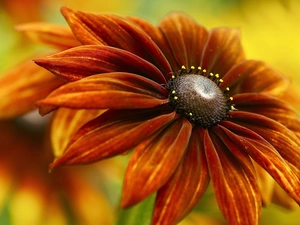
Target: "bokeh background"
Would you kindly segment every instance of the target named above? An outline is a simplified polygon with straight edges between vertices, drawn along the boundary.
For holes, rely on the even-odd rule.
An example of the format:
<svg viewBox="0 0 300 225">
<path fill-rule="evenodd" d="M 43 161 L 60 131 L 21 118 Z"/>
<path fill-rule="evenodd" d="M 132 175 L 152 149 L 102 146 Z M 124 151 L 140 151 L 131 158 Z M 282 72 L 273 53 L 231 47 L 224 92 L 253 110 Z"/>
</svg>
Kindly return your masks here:
<svg viewBox="0 0 300 225">
<path fill-rule="evenodd" d="M 28 22 L 40 21 L 66 24 L 60 13 L 60 7 L 64 5 L 76 9 L 97 12 L 106 12 L 127 15 L 139 16 L 155 24 L 165 15 L 172 11 L 182 11 L 187 13 L 199 22 L 209 28 L 221 26 L 239 27 L 242 32 L 242 42 L 248 57 L 265 61 L 290 78 L 291 86 L 289 91 L 285 97 L 289 99 L 296 109 L 300 112 L 300 0 L 163 0 L 89 0 L 0 0 L 0 73 L 12 68 L 19 62 L 29 57 L 36 52 L 42 52 L 45 47 L 35 45 L 14 29 L 16 25 Z M 193 214 L 183 221 L 181 225 L 196 224 L 225 224 L 215 204 L 212 193 L 208 192 Z M 292 212 L 275 205 L 263 209 L 261 225 L 300 225 L 300 211 L 297 207 Z M 3 211 L 0 206 L 0 225 L 11 224 L 10 213 Z M 119 183 L 112 181 L 114 189 Z M 105 187 L 109 191 L 111 187 Z M 73 220 L 71 224 L 77 224 Z M 115 195 L 109 192 L 108 195 Z"/>
</svg>

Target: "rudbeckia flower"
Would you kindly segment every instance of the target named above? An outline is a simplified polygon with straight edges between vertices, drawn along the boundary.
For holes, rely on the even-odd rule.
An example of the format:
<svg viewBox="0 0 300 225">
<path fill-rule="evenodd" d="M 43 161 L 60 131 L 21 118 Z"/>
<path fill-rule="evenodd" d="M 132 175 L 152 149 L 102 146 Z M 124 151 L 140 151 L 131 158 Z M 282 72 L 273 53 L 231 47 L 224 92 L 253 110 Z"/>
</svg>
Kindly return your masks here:
<svg viewBox="0 0 300 225">
<path fill-rule="evenodd" d="M 21 116 L 31 111 L 36 109 L 35 102 L 47 96 L 52 91 L 58 87 L 66 83 L 64 80 L 58 77 L 54 77 L 50 72 L 36 66 L 32 63 L 30 59 L 27 59 L 17 65 L 4 73 L 0 77 L 0 95 L 2 100 L 0 103 L 0 119 L 7 119 Z M 53 48 L 50 54 L 80 45 L 79 41 L 74 36 L 68 27 L 40 22 L 34 22 L 20 25 L 16 27 L 19 31 L 24 33 L 27 37 L 35 43 L 40 43 Z M 41 57 L 41 54 L 37 54 L 31 57 Z"/>
<path fill-rule="evenodd" d="M 96 14 L 78 11 L 63 7 L 62 12 L 74 34 L 83 45 L 44 58 L 36 59 L 35 62 L 68 82 L 55 90 L 43 100 L 37 103 L 43 115 L 61 107 L 76 109 L 107 109 L 104 113 L 84 125 L 70 139 L 62 152 L 51 165 L 51 168 L 64 165 L 87 164 L 118 155 L 133 149 L 125 175 L 122 195 L 121 206 L 126 208 L 136 204 L 152 194 L 156 193 L 152 224 L 175 224 L 184 218 L 199 201 L 211 181 L 220 210 L 229 224 L 255 225 L 259 223 L 264 191 L 260 183 L 261 172 L 271 176 L 279 185 L 295 202 L 300 203 L 300 185 L 299 174 L 300 162 L 299 117 L 286 101 L 280 100 L 280 96 L 288 87 L 288 81 L 284 76 L 261 61 L 246 59 L 240 40 L 240 30 L 222 27 L 208 30 L 186 15 L 179 13 L 172 13 L 161 20 L 157 27 L 139 18 L 118 16 L 109 14 Z"/>
<path fill-rule="evenodd" d="M 95 182 L 95 178 L 91 179 L 88 176 L 92 170 L 102 171 L 101 165 L 99 164 L 83 168 L 63 168 L 48 174 L 48 164 L 53 159 L 47 133 L 47 129 L 42 128 L 34 130 L 35 124 L 27 123 L 20 119 L 0 121 L 0 206 L 1 224 L 21 225 L 25 224 L 38 225 L 42 224 L 49 225 L 67 225 L 76 221 L 76 224 L 88 225 L 103 224 L 114 224 L 114 214 L 108 200 L 99 187 Z"/>
</svg>

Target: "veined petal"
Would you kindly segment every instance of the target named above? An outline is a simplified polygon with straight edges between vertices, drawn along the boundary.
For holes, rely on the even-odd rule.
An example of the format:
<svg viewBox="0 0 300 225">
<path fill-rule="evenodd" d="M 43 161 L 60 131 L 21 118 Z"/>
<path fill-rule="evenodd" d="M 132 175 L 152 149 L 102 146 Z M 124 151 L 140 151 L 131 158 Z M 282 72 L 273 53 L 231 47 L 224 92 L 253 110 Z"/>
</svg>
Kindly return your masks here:
<svg viewBox="0 0 300 225">
<path fill-rule="evenodd" d="M 300 168 L 300 141 L 298 137 L 294 133 L 284 126 L 276 121 L 261 115 L 248 112 L 236 111 L 230 113 L 228 120 L 245 127 L 253 131 L 258 134 L 270 143 L 279 153 L 282 157 L 297 168 Z"/>
<path fill-rule="evenodd" d="M 276 184 L 275 180 L 271 177 L 269 173 L 260 166 L 253 160 L 253 164 L 257 175 L 257 181 L 261 194 L 262 202 L 264 206 L 269 205 L 271 202 L 275 184 Z"/>
<path fill-rule="evenodd" d="M 232 225 L 258 225 L 261 208 L 261 201 L 253 166 L 250 159 L 246 154 L 242 152 L 236 144 L 228 138 L 226 139 L 222 136 L 222 140 L 215 134 L 205 131 L 204 140 L 205 151 L 211 178 L 216 197 L 219 207 L 228 223 Z M 214 132 L 218 133 L 219 126 L 215 126 Z M 247 207 L 245 207 L 245 202 L 247 202 Z"/>
<path fill-rule="evenodd" d="M 139 202 L 163 186 L 174 173 L 184 154 L 188 145 L 190 136 L 191 135 L 192 125 L 185 119 L 177 119 L 171 124 L 157 132 L 149 138 L 142 142 L 135 148 L 131 157 L 126 171 L 122 193 L 123 193 L 121 204 L 122 207 L 129 207 Z"/>
<path fill-rule="evenodd" d="M 235 105 L 238 110 L 251 112 L 263 115 L 276 121 L 282 124 L 294 132 L 300 135 L 300 120 L 299 116 L 291 106 L 287 103 L 276 97 L 267 94 L 259 93 L 246 93 L 234 95 L 231 103 Z"/>
<path fill-rule="evenodd" d="M 160 70 L 152 64 L 145 60 L 127 51 L 107 46 L 91 45 L 86 45 L 70 49 L 45 58 L 37 59 L 34 60 L 37 64 L 45 68 L 55 74 L 69 81 L 75 81 L 91 75 L 109 72 L 127 72 L 137 74 L 153 80 L 161 84 L 165 84 L 166 80 Z"/>
<path fill-rule="evenodd" d="M 152 109 L 150 110 L 134 110 L 130 111 L 126 110 L 109 110 L 104 113 L 81 128 L 77 132 L 70 141 L 64 154 L 51 164 L 51 168 L 62 165 L 83 164 L 90 163 L 119 154 L 131 149 L 150 135 L 168 123 L 174 118 L 175 114 L 174 112 L 170 113 L 163 113 L 162 109 Z"/>
<path fill-rule="evenodd" d="M 85 78 L 75 82 L 69 83 L 55 90 L 46 98 L 38 102 L 37 104 L 40 108 L 40 113 L 43 115 L 48 113 L 58 107 L 63 107 L 79 109 L 109 109 L 107 108 L 118 109 L 149 108 L 164 104 L 168 102 L 168 94 L 167 90 L 157 83 L 144 77 L 133 74 L 125 73 L 106 73 L 104 74 L 96 75 Z"/>
<path fill-rule="evenodd" d="M 27 61 L 9 71 L 5 74 L 1 75 L 0 80 L 0 118 L 10 118 L 22 115 L 36 108 L 35 102 L 45 97 L 52 91 L 58 87 L 65 83 L 61 79 L 54 76 L 48 72 L 38 67 L 34 63 Z"/>
<path fill-rule="evenodd" d="M 231 70 L 226 73 L 223 78 L 224 82 L 220 84 L 220 88 L 230 87 L 230 94 L 232 95 L 240 93 L 255 92 L 259 92 L 266 93 L 274 95 L 279 95 L 283 93 L 287 88 L 289 84 L 289 80 L 279 72 L 275 70 L 262 61 L 252 60 L 246 60 L 232 67 Z"/>
<path fill-rule="evenodd" d="M 152 223 L 153 225 L 170 224 L 176 224 L 188 214 L 194 207 L 196 205 L 207 188 L 209 181 L 209 174 L 205 155 L 203 147 L 203 137 L 201 136 L 203 132 L 198 132 L 198 130 L 203 128 L 194 128 L 186 154 L 174 174 L 164 186 L 158 190 L 156 198 Z"/>
<path fill-rule="evenodd" d="M 159 28 L 144 20 L 140 18 L 131 17 L 127 17 L 127 19 L 134 23 L 140 28 L 149 36 L 151 37 L 151 38 L 164 54 L 172 68 L 173 71 L 176 71 L 180 69 L 182 65 L 179 65 L 176 60 L 171 49 L 171 47 L 167 41 L 166 38 L 162 32 Z M 167 80 L 171 79 L 172 73 L 167 73 L 169 74 L 165 74 L 165 76 Z"/>
<path fill-rule="evenodd" d="M 78 129 L 86 123 L 95 118 L 106 110 L 77 110 L 65 108 L 59 108 L 55 113 L 52 120 L 51 125 L 51 139 L 54 156 L 57 157 L 62 156 L 67 145 L 71 138 Z"/>
<path fill-rule="evenodd" d="M 272 202 L 276 204 L 286 208 L 290 210 L 296 209 L 298 206 L 296 202 L 287 194 L 285 190 L 283 190 L 277 183 L 274 185 L 274 189 L 272 198 Z"/>
<path fill-rule="evenodd" d="M 300 180 L 298 177 L 280 155 L 272 145 L 256 133 L 242 126 L 233 123 L 228 121 L 222 121 L 222 129 L 226 134 L 238 147 L 251 156 L 252 159 L 254 160 L 271 175 L 280 186 L 300 205 Z"/>
<path fill-rule="evenodd" d="M 165 57 L 156 44 L 152 41 L 150 37 L 143 32 L 137 27 L 134 24 L 123 18 L 112 14 L 99 14 L 87 13 L 70 9 L 66 7 L 62 7 L 61 11 L 72 30 L 74 34 L 81 43 L 91 45 L 106 45 L 126 50 L 141 57 L 142 58 L 152 63 L 156 66 L 165 74 L 172 72 L 169 64 Z"/>
<path fill-rule="evenodd" d="M 202 69 L 206 69 L 206 70 L 215 74 L 218 73 L 222 77 L 235 65 L 245 59 L 245 55 L 241 43 L 240 36 L 240 32 L 238 29 L 222 28 L 215 28 L 210 31 L 208 39 L 203 52 L 201 65 Z"/>
<path fill-rule="evenodd" d="M 71 31 L 69 27 L 45 23 L 37 22 L 35 23 L 30 23 L 19 25 L 16 28 L 17 30 L 22 32 L 33 41 L 38 42 L 52 46 L 53 46 L 59 49 L 66 49 L 77 46 L 81 45 L 81 44 L 75 37 Z"/>
<path fill-rule="evenodd" d="M 183 65 L 189 68 L 192 66 L 198 67 L 200 65 L 203 49 L 208 37 L 208 32 L 205 27 L 202 26 L 195 22 L 193 19 L 186 15 L 181 13 L 172 13 L 167 16 L 159 23 L 159 27 L 167 40 L 175 58 L 177 63 L 180 67 Z M 177 70 L 181 68 L 176 68 Z"/>
</svg>

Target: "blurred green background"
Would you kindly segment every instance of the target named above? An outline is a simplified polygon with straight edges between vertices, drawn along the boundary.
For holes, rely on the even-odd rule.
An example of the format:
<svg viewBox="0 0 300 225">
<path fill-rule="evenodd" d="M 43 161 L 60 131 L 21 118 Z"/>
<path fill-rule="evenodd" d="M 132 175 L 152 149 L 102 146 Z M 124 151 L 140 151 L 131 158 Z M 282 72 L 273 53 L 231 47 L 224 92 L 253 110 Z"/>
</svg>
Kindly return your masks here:
<svg viewBox="0 0 300 225">
<path fill-rule="evenodd" d="M 215 0 L 132 0 L 123 1 L 119 0 L 47 0 L 0 0 L 0 34 L 1 38 L 0 45 L 0 72 L 7 70 L 28 57 L 34 52 L 43 50 L 40 46 L 35 46 L 20 34 L 16 32 L 14 28 L 17 24 L 36 21 L 41 21 L 66 24 L 60 13 L 60 7 L 64 5 L 76 9 L 97 12 L 106 12 L 127 15 L 139 16 L 155 24 L 165 15 L 172 11 L 182 11 L 187 13 L 200 23 L 209 28 L 221 26 L 239 27 L 242 32 L 242 41 L 248 58 L 263 60 L 289 77 L 291 81 L 291 92 L 291 98 L 295 107 L 300 111 L 299 89 L 300 83 L 300 1 L 296 0 Z M 291 212 L 272 204 L 269 208 L 263 209 L 261 225 L 300 225 L 300 212 L 299 208 Z M 215 204 L 211 193 L 208 193 L 197 208 L 200 216 L 191 216 L 181 224 L 218 224 L 205 219 L 201 216 L 206 215 L 218 218 L 222 218 Z M 0 221 L 0 225 L 8 224 L 4 221 Z M 5 216 L 1 215 L 0 219 L 5 220 Z"/>
</svg>

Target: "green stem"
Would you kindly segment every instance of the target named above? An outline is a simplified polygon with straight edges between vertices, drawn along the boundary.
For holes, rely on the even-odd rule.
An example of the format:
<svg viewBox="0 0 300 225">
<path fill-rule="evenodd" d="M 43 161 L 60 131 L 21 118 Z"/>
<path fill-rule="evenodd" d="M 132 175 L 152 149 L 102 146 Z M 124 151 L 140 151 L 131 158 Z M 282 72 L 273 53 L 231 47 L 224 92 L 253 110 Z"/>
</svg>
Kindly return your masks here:
<svg viewBox="0 0 300 225">
<path fill-rule="evenodd" d="M 140 203 L 139 204 L 128 209 L 124 209 L 119 211 L 117 222 L 117 225 L 150 225 L 151 223 L 152 213 L 155 197 L 155 195 L 151 196 Z"/>
</svg>

